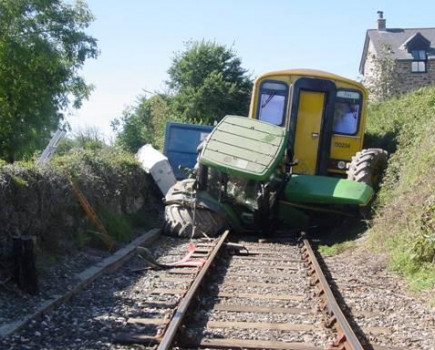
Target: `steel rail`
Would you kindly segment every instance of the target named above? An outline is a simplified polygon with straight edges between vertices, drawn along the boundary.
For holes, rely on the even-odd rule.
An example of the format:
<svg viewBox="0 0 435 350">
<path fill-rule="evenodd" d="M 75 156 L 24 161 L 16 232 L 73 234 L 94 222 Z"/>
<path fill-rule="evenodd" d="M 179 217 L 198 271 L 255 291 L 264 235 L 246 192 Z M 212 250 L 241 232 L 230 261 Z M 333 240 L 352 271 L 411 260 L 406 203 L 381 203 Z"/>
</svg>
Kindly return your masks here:
<svg viewBox="0 0 435 350">
<path fill-rule="evenodd" d="M 217 254 L 223 245 L 229 233 L 228 229 L 219 239 L 217 243 L 210 254 L 206 262 L 191 285 L 188 291 L 183 298 L 180 303 L 170 322 L 167 327 L 158 347 L 157 350 L 166 350 L 171 349 L 172 344 L 179 328 L 180 327 L 189 307 L 206 275 L 209 269 L 217 255 Z"/>
<path fill-rule="evenodd" d="M 302 239 L 303 244 L 302 251 L 304 260 L 310 265 L 311 269 L 309 273 L 313 276 L 315 273 L 314 281 L 319 287 L 317 294 L 322 297 L 324 301 L 323 308 L 328 310 L 331 315 L 332 315 L 328 321 L 328 323 L 336 328 L 337 332 L 337 336 L 332 345 L 327 349 L 358 350 L 364 350 L 364 348 L 354 332 L 347 319 L 340 308 L 323 272 L 311 246 L 307 238 Z"/>
</svg>

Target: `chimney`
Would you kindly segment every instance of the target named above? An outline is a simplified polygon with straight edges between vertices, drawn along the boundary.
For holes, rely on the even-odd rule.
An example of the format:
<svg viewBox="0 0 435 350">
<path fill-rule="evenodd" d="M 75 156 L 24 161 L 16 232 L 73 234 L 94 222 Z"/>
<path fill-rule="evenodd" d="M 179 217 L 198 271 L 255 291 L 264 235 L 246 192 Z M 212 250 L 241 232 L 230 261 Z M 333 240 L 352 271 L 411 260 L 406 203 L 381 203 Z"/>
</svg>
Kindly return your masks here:
<svg viewBox="0 0 435 350">
<path fill-rule="evenodd" d="M 383 11 L 377 11 L 378 16 L 377 23 L 377 27 L 378 31 L 386 31 L 386 19 L 383 18 Z"/>
</svg>

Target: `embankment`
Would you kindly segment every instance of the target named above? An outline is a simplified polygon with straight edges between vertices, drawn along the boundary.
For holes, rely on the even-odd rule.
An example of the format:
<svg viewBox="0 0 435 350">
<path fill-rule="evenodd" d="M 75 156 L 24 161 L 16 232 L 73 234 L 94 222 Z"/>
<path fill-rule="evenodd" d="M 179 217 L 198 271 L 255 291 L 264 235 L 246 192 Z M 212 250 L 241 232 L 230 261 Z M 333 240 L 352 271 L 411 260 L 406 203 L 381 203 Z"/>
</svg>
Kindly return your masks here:
<svg viewBox="0 0 435 350">
<path fill-rule="evenodd" d="M 370 233 L 371 241 L 374 247 L 388 253 L 391 267 L 408 277 L 413 287 L 420 288 L 435 286 L 435 178 L 434 174 L 435 164 L 435 87 L 421 89 L 409 94 L 380 103 L 370 105 L 366 141 L 367 147 L 382 147 L 392 153 L 379 195 L 376 213 Z"/>
</svg>

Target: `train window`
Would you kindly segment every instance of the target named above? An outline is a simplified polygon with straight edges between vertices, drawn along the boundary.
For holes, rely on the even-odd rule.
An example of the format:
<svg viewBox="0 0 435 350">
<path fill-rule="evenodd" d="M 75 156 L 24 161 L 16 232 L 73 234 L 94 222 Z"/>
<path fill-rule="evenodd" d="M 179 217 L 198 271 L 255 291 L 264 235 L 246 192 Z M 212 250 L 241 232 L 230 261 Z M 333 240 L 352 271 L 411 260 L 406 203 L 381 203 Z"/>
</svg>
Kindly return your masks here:
<svg viewBox="0 0 435 350">
<path fill-rule="evenodd" d="M 355 135 L 357 133 L 362 103 L 362 97 L 360 93 L 355 91 L 343 90 L 339 90 L 337 93 L 335 105 L 333 127 L 333 132 L 337 134 L 351 135 Z"/>
<path fill-rule="evenodd" d="M 260 86 L 260 90 L 258 108 L 257 116 L 259 120 L 265 121 L 276 125 L 281 126 L 284 124 L 284 118 L 286 109 L 288 92 L 288 86 L 286 83 L 274 81 L 264 81 Z"/>
</svg>

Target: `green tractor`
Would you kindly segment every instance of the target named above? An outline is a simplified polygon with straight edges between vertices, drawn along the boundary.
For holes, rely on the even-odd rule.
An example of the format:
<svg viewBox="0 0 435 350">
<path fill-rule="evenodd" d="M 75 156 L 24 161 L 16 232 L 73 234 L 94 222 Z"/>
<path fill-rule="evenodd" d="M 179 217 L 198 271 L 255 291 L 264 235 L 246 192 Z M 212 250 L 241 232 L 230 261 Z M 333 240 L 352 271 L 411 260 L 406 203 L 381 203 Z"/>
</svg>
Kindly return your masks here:
<svg viewBox="0 0 435 350">
<path fill-rule="evenodd" d="M 178 181 L 165 196 L 165 219 L 164 230 L 167 234 L 184 237 L 215 236 L 228 228 L 241 232 L 258 232 L 264 236 L 280 229 L 304 229 L 315 226 L 330 225 L 344 217 L 358 215 L 369 208 L 387 161 L 387 153 L 380 149 L 362 149 L 364 132 L 366 91 L 362 85 L 347 79 L 324 72 L 303 70 L 291 70 L 264 74 L 257 79 L 254 86 L 249 117 L 227 116 L 216 126 L 201 146 L 194 178 Z"/>
</svg>

